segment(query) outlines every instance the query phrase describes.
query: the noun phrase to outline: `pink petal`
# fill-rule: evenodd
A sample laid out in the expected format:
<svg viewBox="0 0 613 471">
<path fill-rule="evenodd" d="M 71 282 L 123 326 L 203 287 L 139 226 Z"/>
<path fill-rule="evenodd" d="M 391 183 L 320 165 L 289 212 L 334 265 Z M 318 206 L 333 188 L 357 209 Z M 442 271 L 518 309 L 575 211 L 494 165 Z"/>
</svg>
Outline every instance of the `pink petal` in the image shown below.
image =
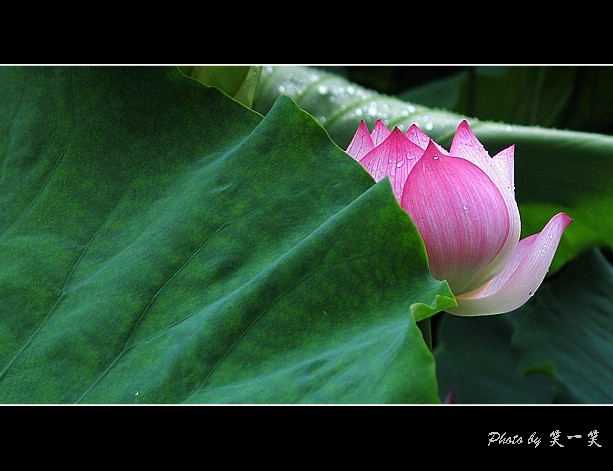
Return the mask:
<svg viewBox="0 0 613 471">
<path fill-rule="evenodd" d="M 440 152 L 444 155 L 450 155 L 449 152 L 437 143 L 433 141 L 431 139 L 429 136 L 419 129 L 419 128 L 416 124 L 412 124 L 407 131 L 405 135 L 412 142 L 416 144 L 424 150 L 427 148 L 428 144 L 432 141 L 436 146 Z"/>
<path fill-rule="evenodd" d="M 426 149 L 430 141 L 430 137 L 422 131 L 416 124 L 412 124 L 409 128 L 406 133 L 406 137 L 412 142 L 416 144 L 424 150 Z"/>
<path fill-rule="evenodd" d="M 506 241 L 509 230 L 509 217 L 505 202 L 497 187 L 487 175 L 475 165 L 463 159 L 444 156 L 440 152 L 432 141 L 409 175 L 401 199 L 401 205 L 409 214 L 424 240 L 432 274 L 437 278 L 447 280 L 452 290 L 457 294 L 472 290 L 480 286 L 492 277 L 489 267 Z"/>
<path fill-rule="evenodd" d="M 528 237 L 520 241 L 515 251 L 502 271 L 493 279 L 477 290 L 457 296 L 458 307 L 448 310 L 454 314 L 468 316 L 499 314 L 514 310 L 522 306 L 535 292 L 541 284 L 547 274 L 562 235 L 567 226 L 572 222 L 571 218 L 562 212 L 555 215 L 547 224 L 541 232 Z"/>
<path fill-rule="evenodd" d="M 474 134 L 467 121 L 463 119 L 459 124 L 453 139 L 450 151 L 454 156 L 459 156 L 468 160 L 476 160 L 473 163 L 482 161 L 490 158 L 489 154 Z"/>
<path fill-rule="evenodd" d="M 371 150 L 375 147 L 365 122 L 362 120 L 347 149 L 346 152 L 356 160 L 358 161 Z"/>
<path fill-rule="evenodd" d="M 458 127 L 450 149 L 450 154 L 467 160 L 483 170 L 497 187 L 504 199 L 510 218 L 510 229 L 503 247 L 489 269 L 492 274 L 499 272 L 505 265 L 513 253 L 519 240 L 521 228 L 519 209 L 515 200 L 513 171 L 514 155 L 514 146 L 504 149 L 492 158 L 474 134 L 467 122 L 463 120 Z"/>
<path fill-rule="evenodd" d="M 505 183 L 504 187 L 514 196 L 514 157 L 515 145 L 511 145 L 511 146 L 502 150 L 491 159 L 492 165 L 497 169 L 496 171 L 497 175 L 500 175 L 500 179 Z"/>
<path fill-rule="evenodd" d="M 383 142 L 391 133 L 390 129 L 385 125 L 381 119 L 377 119 L 372 133 L 371 132 L 371 137 L 373 142 L 376 147 Z"/>
<path fill-rule="evenodd" d="M 463 120 L 459 125 L 456 131 L 450 150 L 450 154 L 468 160 L 479 167 L 498 184 L 500 183 L 501 191 L 504 190 L 513 194 L 514 192 L 513 178 L 514 150 L 514 145 L 500 152 L 492 158 L 474 134 L 466 120 Z"/>
<path fill-rule="evenodd" d="M 394 128 L 388 137 L 379 145 L 362 158 L 360 162 L 363 166 L 373 177 L 377 181 L 378 181 L 389 175 L 394 194 L 399 202 L 401 198 L 404 185 L 411 170 L 417 162 L 424 152 L 421 148 L 408 140 L 398 128 Z"/>
</svg>

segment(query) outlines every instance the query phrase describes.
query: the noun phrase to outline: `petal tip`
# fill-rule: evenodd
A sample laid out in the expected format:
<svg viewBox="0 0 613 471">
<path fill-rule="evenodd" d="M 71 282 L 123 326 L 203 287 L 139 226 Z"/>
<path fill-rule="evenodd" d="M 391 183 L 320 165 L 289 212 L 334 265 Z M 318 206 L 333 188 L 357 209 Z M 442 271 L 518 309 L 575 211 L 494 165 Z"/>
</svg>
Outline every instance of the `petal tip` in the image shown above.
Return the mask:
<svg viewBox="0 0 613 471">
<path fill-rule="evenodd" d="M 553 217 L 560 217 L 562 220 L 563 224 L 565 228 L 573 222 L 573 219 L 565 213 L 563 212 L 559 212 Z"/>
<path fill-rule="evenodd" d="M 471 127 L 466 119 L 462 119 L 460 123 L 458 125 L 456 132 L 460 131 L 465 132 L 469 132 L 470 134 L 474 134 Z"/>
<path fill-rule="evenodd" d="M 385 123 L 381 118 L 377 118 L 374 124 L 374 127 L 384 127 L 389 130 L 388 126 Z"/>
<path fill-rule="evenodd" d="M 559 212 L 553 216 L 550 220 L 547 226 L 555 225 L 563 231 L 573 222 L 573 219 L 564 212 Z"/>
<path fill-rule="evenodd" d="M 426 152 L 431 153 L 437 153 L 439 149 L 438 149 L 436 145 L 432 139 L 430 139 L 425 150 Z"/>
</svg>

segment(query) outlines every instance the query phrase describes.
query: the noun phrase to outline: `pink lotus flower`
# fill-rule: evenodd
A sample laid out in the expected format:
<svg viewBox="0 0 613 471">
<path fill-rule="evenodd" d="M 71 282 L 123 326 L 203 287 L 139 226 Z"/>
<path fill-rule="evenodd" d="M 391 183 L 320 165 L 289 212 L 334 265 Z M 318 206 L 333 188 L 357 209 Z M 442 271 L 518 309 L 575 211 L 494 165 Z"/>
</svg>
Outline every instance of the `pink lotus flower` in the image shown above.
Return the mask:
<svg viewBox="0 0 613 471">
<path fill-rule="evenodd" d="M 520 240 L 520 216 L 514 193 L 514 144 L 491 157 L 476 137 L 466 121 L 462 121 L 456 131 L 449 152 L 432 140 L 414 124 L 404 133 L 397 128 L 391 130 L 378 119 L 372 132 L 361 122 L 347 150 L 378 182 L 388 175 L 395 195 L 401 206 L 408 212 L 424 241 L 432 274 L 438 279 L 445 279 L 456 296 L 458 306 L 448 312 L 468 316 L 498 314 L 511 311 L 523 305 L 534 293 L 545 278 L 564 230 L 573 220 L 561 212 L 553 216 L 541 232 Z"/>
</svg>

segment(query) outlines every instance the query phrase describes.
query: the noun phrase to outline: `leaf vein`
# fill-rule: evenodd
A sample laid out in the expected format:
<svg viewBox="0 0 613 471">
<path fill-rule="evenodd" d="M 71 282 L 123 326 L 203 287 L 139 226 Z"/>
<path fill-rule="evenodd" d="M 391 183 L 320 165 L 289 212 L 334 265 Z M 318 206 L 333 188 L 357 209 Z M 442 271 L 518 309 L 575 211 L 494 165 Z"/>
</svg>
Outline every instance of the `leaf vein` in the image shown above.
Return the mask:
<svg viewBox="0 0 613 471">
<path fill-rule="evenodd" d="M 322 264 L 311 269 L 292 286 L 285 290 L 273 299 L 271 303 L 258 314 L 254 318 L 240 333 L 232 344 L 227 347 L 199 384 L 187 397 L 183 402 L 187 401 L 195 394 L 203 388 L 213 374 L 236 347 L 240 341 L 263 316 L 283 297 L 295 289 L 313 274 L 323 268 L 334 264 Z M 334 243 L 329 246 L 324 254 L 320 255 L 323 261 L 342 239 L 341 235 L 350 224 L 344 224 L 337 235 L 334 239 Z M 291 252 L 299 246 L 314 233 L 315 233 L 323 226 L 336 217 L 339 213 L 335 213 L 309 235 L 304 238 L 289 251 Z M 285 255 L 283 254 L 278 258 L 281 258 Z"/>
<path fill-rule="evenodd" d="M 68 139 L 66 144 L 59 158 L 54 165 L 51 171 L 48 175 L 43 184 L 29 204 L 14 221 L 0 236 L 2 238 L 24 217 L 28 214 L 45 190 L 61 163 L 64 158 L 72 140 L 72 133 Z"/>
<path fill-rule="evenodd" d="M 82 401 L 93 389 L 111 370 L 118 362 L 135 344 L 131 345 L 129 344 L 133 337 L 136 330 L 141 323 L 147 313 L 158 298 L 160 294 L 176 277 L 216 235 L 231 223 L 226 221 L 217 228 L 186 260 L 183 264 L 173 272 L 167 280 L 163 283 L 150 300 L 139 315 L 136 321 L 130 330 L 122 348 L 116 356 L 111 362 L 76 401 L 77 404 Z M 246 192 L 248 187 L 255 181 L 256 177 L 264 166 L 265 160 L 262 159 L 257 168 L 251 174 L 249 179 L 238 193 L 234 207 L 237 205 L 241 195 Z M 223 154 L 225 155 L 234 152 L 244 144 L 255 131 L 253 131 L 235 147 L 230 151 Z M 233 212 L 230 209 L 228 213 Z M 247 215 L 240 218 L 246 217 Z"/>
<path fill-rule="evenodd" d="M 75 270 L 83 258 L 84 255 L 94 241 L 120 205 L 128 191 L 145 165 L 144 162 L 135 175 L 123 191 L 120 197 L 93 235 L 88 241 L 79 254 L 76 260 L 65 279 L 59 296 L 41 322 L 30 336 L 26 340 L 13 357 L 0 372 L 0 382 L 20 355 L 24 352 L 51 317 L 67 294 L 66 288 Z"/>
</svg>

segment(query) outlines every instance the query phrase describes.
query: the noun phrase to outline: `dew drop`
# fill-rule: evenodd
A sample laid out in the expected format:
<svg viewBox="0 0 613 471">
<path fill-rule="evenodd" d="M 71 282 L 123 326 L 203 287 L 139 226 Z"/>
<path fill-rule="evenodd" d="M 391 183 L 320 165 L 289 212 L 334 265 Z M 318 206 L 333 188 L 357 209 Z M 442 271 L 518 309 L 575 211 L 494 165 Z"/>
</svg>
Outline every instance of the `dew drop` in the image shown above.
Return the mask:
<svg viewBox="0 0 613 471">
<path fill-rule="evenodd" d="M 139 395 L 139 393 L 137 390 L 134 395 L 137 396 Z"/>
<path fill-rule="evenodd" d="M 318 88 L 318 92 L 321 94 L 326 94 L 328 92 L 328 88 L 326 86 L 322 85 L 321 84 Z"/>
<path fill-rule="evenodd" d="M 398 161 L 396 164 L 396 167 L 399 168 L 403 165 L 404 161 L 400 160 L 402 161 Z"/>
<path fill-rule="evenodd" d="M 414 107 L 416 106 L 410 105 L 408 107 L 408 112 L 411 113 L 415 112 L 416 108 Z"/>
<path fill-rule="evenodd" d="M 280 94 L 281 92 L 281 94 L 285 93 L 286 89 L 284 85 L 280 85 L 278 88 Z"/>
<path fill-rule="evenodd" d="M 377 114 L 377 110 L 376 108 L 371 106 L 368 110 L 368 114 L 372 116 L 373 116 Z"/>
<path fill-rule="evenodd" d="M 356 116 L 361 116 L 363 114 L 362 109 L 357 109 L 355 112 Z"/>
<path fill-rule="evenodd" d="M 347 93 L 351 95 L 353 95 L 355 92 L 355 88 L 352 86 L 348 86 L 347 89 Z"/>
<path fill-rule="evenodd" d="M 463 210 L 467 210 L 468 208 L 466 207 L 468 206 L 464 204 L 463 206 Z"/>
<path fill-rule="evenodd" d="M 409 111 L 405 110 L 404 109 L 401 113 L 402 116 L 407 116 L 409 115 Z"/>
<path fill-rule="evenodd" d="M 439 159 L 438 155 L 436 155 L 432 158 L 435 160 L 438 160 Z"/>
<path fill-rule="evenodd" d="M 528 294 L 530 295 L 528 296 L 533 296 L 534 295 L 534 291 L 530 291 Z"/>
<path fill-rule="evenodd" d="M 553 237 L 553 235 L 551 234 L 547 237 L 550 239 L 554 238 Z"/>
<path fill-rule="evenodd" d="M 433 128 L 433 123 L 429 122 L 427 124 L 426 122 L 425 128 L 426 130 L 431 131 Z"/>
<path fill-rule="evenodd" d="M 506 126 L 505 130 L 508 132 L 512 132 L 512 126 Z"/>
</svg>

